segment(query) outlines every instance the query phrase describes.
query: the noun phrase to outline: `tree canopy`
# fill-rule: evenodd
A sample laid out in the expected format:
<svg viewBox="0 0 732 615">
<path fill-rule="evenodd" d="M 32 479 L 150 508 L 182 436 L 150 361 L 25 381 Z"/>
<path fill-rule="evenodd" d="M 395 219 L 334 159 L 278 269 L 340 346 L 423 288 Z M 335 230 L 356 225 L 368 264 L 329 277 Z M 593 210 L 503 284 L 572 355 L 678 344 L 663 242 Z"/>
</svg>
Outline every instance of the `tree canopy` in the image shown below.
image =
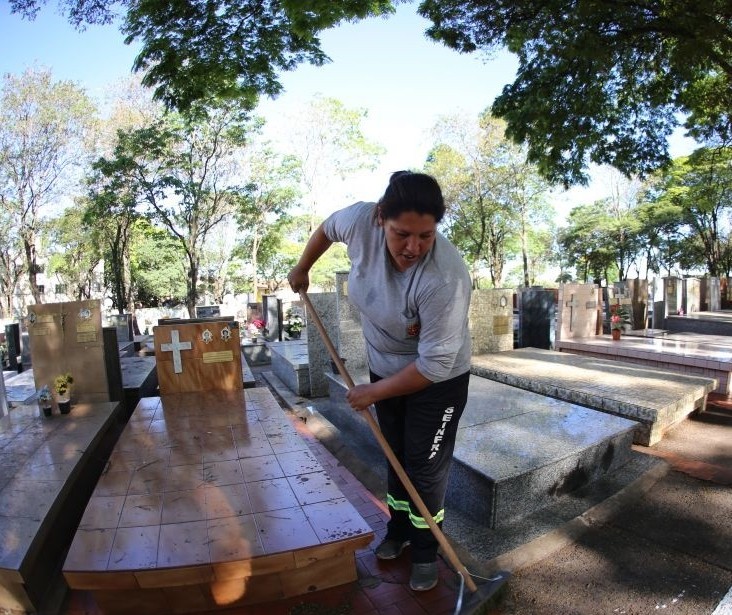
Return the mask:
<svg viewBox="0 0 732 615">
<path fill-rule="evenodd" d="M 423 0 L 419 12 L 434 23 L 427 34 L 459 52 L 490 51 L 505 47 L 518 56 L 519 66 L 515 81 L 507 86 L 493 104 L 492 113 L 508 122 L 507 136 L 528 144 L 529 158 L 549 180 L 567 185 L 587 182 L 586 163 L 609 164 L 626 174 L 644 175 L 670 162 L 667 139 L 684 115 L 691 135 L 704 140 L 715 138 L 727 144 L 732 138 L 732 14 L 728 0 L 640 0 L 634 3 L 605 0 Z"/>
<path fill-rule="evenodd" d="M 127 10 L 121 28 L 127 44 L 138 40 L 143 46 L 133 66 L 134 70 L 144 72 L 143 84 L 155 89 L 155 96 L 170 108 L 185 111 L 195 102 L 205 103 L 215 99 L 244 99 L 254 107 L 259 94 L 274 96 L 282 90 L 278 73 L 292 69 L 304 62 L 321 65 L 330 60 L 321 48 L 318 33 L 345 20 L 390 14 L 394 9 L 390 0 L 194 0 L 183 2 L 159 2 L 155 0 L 102 0 L 94 2 L 83 0 L 58 0 L 72 25 L 82 28 L 87 24 L 113 23 L 118 6 Z M 46 0 L 10 0 L 11 10 L 32 19 Z"/>
</svg>

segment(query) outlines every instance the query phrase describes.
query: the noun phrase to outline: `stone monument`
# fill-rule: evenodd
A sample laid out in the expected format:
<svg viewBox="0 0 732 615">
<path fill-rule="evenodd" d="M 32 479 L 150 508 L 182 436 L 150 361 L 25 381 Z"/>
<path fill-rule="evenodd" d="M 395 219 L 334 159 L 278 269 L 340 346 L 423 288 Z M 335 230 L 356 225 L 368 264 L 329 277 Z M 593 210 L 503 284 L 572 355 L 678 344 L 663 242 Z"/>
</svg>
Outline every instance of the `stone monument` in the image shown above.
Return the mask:
<svg viewBox="0 0 732 615">
<path fill-rule="evenodd" d="M 27 324 L 36 390 L 48 385 L 52 389 L 53 380 L 60 374 L 70 373 L 73 377 L 72 402 L 99 402 L 110 401 L 109 382 L 102 325 L 101 304 L 99 300 L 69 302 L 32 305 L 28 308 Z"/>
<path fill-rule="evenodd" d="M 476 355 L 512 350 L 514 346 L 513 315 L 513 298 L 514 294 L 512 289 L 485 289 L 473 291 L 468 315 L 472 341 L 472 353 Z"/>
<path fill-rule="evenodd" d="M 583 284 L 569 283 L 560 286 L 558 298 L 557 340 L 588 337 L 597 335 L 598 320 L 598 286 L 594 284 Z"/>
</svg>

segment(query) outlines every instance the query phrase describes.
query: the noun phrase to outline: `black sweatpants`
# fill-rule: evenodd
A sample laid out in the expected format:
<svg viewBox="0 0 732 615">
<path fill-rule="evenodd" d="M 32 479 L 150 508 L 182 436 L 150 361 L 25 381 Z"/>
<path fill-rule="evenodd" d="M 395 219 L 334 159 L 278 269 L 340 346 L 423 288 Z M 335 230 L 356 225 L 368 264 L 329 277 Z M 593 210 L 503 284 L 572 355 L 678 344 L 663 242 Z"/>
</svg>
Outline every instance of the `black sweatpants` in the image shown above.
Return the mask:
<svg viewBox="0 0 732 615">
<path fill-rule="evenodd" d="M 444 503 L 458 423 L 466 404 L 470 373 L 467 373 L 443 382 L 435 383 L 416 393 L 380 401 L 375 404 L 380 429 L 436 523 L 440 526 L 444 517 Z M 435 562 L 439 544 L 396 474 L 389 464 L 387 502 L 390 514 L 386 537 L 400 541 L 411 540 L 412 563 Z M 378 375 L 371 373 L 372 383 L 381 379 Z"/>
</svg>

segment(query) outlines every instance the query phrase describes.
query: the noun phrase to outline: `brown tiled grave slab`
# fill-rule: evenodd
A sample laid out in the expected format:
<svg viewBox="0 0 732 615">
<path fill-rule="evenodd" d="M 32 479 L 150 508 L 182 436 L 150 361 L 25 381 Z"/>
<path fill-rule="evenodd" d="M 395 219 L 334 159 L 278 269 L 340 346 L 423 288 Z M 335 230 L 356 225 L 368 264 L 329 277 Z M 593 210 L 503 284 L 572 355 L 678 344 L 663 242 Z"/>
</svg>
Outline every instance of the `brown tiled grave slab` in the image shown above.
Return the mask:
<svg viewBox="0 0 732 615">
<path fill-rule="evenodd" d="M 90 501 L 64 565 L 64 575 L 71 588 L 92 590 L 104 612 L 154 613 L 162 595 L 176 601 L 178 612 L 206 610 L 275 600 L 356 580 L 354 552 L 367 546 L 375 534 L 310 451 L 268 389 L 252 388 L 243 390 L 179 394 L 141 400 L 112 453 L 107 468 Z M 193 590 L 199 599 L 187 602 L 181 596 Z"/>
</svg>

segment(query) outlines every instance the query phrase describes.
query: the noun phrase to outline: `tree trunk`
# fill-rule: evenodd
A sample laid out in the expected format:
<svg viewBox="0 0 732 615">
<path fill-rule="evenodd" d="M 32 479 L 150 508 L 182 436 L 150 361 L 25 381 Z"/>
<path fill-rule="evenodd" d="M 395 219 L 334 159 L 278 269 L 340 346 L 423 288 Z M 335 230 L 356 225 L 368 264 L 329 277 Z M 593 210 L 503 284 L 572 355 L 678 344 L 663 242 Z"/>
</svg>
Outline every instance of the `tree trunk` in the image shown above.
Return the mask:
<svg viewBox="0 0 732 615">
<path fill-rule="evenodd" d="M 37 271 L 36 254 L 34 236 L 32 232 L 22 237 L 24 248 L 28 273 L 29 282 L 31 293 L 36 304 L 42 304 L 42 297 L 37 282 Z"/>
</svg>

